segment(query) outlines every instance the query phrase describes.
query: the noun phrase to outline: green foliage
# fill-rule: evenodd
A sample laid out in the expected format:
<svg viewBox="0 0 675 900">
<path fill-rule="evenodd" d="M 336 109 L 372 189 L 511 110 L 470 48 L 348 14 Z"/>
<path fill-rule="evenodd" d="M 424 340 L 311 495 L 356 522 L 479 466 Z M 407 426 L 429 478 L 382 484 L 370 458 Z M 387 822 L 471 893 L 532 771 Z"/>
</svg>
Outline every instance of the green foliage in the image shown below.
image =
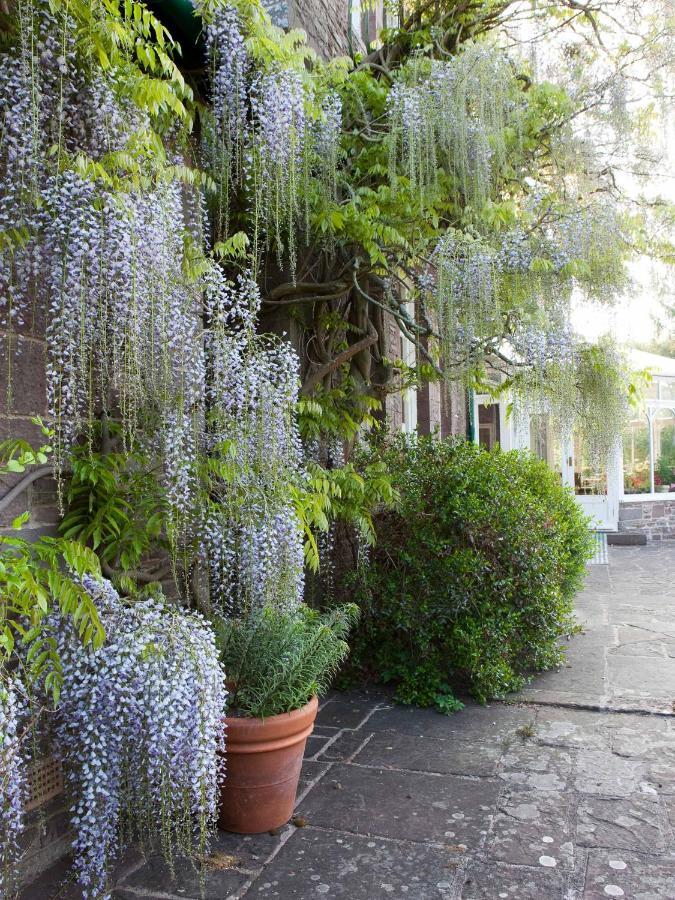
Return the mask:
<svg viewBox="0 0 675 900">
<path fill-rule="evenodd" d="M 592 461 L 605 461 L 613 450 L 628 420 L 631 404 L 638 402 L 645 379 L 645 373 L 631 372 L 625 360 L 610 338 L 605 337 L 596 344 L 583 343 L 569 363 L 549 363 L 539 372 L 532 370 L 522 371 L 502 384 L 502 389 L 511 389 L 517 413 L 539 407 L 548 411 L 559 435 L 570 435 L 573 431 L 579 435 Z"/>
<path fill-rule="evenodd" d="M 258 615 L 242 620 L 220 620 L 216 622 L 217 641 L 223 665 L 232 684 L 231 708 L 238 714 L 251 717 L 265 717 L 293 711 L 302 707 L 315 695 L 321 696 L 326 692 L 337 669 L 348 654 L 347 635 L 358 619 L 358 607 L 347 604 L 323 615 L 303 605 L 293 612 L 285 612 L 275 608 L 266 608 Z"/>
<path fill-rule="evenodd" d="M 71 475 L 66 492 L 67 510 L 60 524 L 60 532 L 66 538 L 80 541 L 93 549 L 104 562 L 124 576 L 137 567 L 147 554 L 166 549 L 167 497 L 153 471 L 151 459 L 140 451 L 132 453 L 117 452 L 99 453 L 83 444 L 75 449 L 71 459 Z"/>
<path fill-rule="evenodd" d="M 316 539 L 316 531 L 327 532 L 332 522 L 339 521 L 355 527 L 366 544 L 374 544 L 375 536 L 372 518 L 374 509 L 383 504 L 390 504 L 394 499 L 391 478 L 384 463 L 375 461 L 364 466 L 359 472 L 351 462 L 335 468 L 325 468 L 311 461 L 307 466 L 307 477 L 304 484 L 291 486 L 296 511 L 305 531 L 305 561 L 312 571 L 318 571 L 320 562 Z"/>
<path fill-rule="evenodd" d="M 101 577 L 99 560 L 92 551 L 78 542 L 61 538 L 43 537 L 33 542 L 19 536 L 0 536 L 0 667 L 17 663 L 25 667 L 25 673 L 29 682 L 41 682 L 56 704 L 61 690 L 61 664 L 53 637 L 45 627 L 45 619 L 54 613 L 70 617 L 82 641 L 99 648 L 105 636 L 95 605 L 79 580 L 86 574 Z M 0 443 L 0 476 L 24 471 L 31 466 L 45 464 L 50 448 L 47 443 L 35 451 L 25 441 L 11 440 Z M 26 513 L 14 520 L 13 526 L 18 532 L 29 518 Z M 49 438 L 49 430 L 42 425 L 44 435 Z"/>
<path fill-rule="evenodd" d="M 593 553 L 593 541 L 587 522 L 573 498 L 546 464 L 523 452 L 485 452 L 470 442 L 447 443 L 424 438 L 409 445 L 402 437 L 377 452 L 378 458 L 387 465 L 400 498 L 396 508 L 382 513 L 376 520 L 377 539 L 369 567 L 360 574 L 353 594 L 362 611 L 361 625 L 353 640 L 353 668 L 384 682 L 394 683 L 399 701 L 450 710 L 454 690 L 467 688 L 481 703 L 521 687 L 530 673 L 556 666 L 563 659 L 558 639 L 574 629 L 572 600 L 583 579 L 586 559 Z"/>
<path fill-rule="evenodd" d="M 381 409 L 381 403 L 375 398 L 360 391 L 353 378 L 343 377 L 339 385 L 327 390 L 321 386 L 313 392 L 311 398 L 300 398 L 298 402 L 298 423 L 302 439 L 307 443 L 328 435 L 346 441 L 353 441 L 361 428 L 375 428 L 378 422 L 373 415 Z"/>
</svg>

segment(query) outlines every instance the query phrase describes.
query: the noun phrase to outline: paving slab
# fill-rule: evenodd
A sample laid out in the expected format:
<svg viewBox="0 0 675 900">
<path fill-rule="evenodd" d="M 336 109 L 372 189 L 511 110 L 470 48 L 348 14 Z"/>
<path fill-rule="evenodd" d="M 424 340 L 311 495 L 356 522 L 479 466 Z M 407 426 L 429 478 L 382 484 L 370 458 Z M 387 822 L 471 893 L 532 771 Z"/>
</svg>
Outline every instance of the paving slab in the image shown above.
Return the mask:
<svg viewBox="0 0 675 900">
<path fill-rule="evenodd" d="M 343 729 L 347 728 L 352 729 L 358 728 L 363 722 L 366 717 L 370 715 L 381 697 L 382 693 L 372 694 L 364 694 L 359 692 L 354 694 L 333 694 L 322 704 L 317 717 L 316 723 L 318 727 L 331 727 Z"/>
<path fill-rule="evenodd" d="M 545 715 L 540 712 L 534 737 L 535 742 L 543 745 L 567 748 L 584 748 L 593 750 L 610 751 L 612 736 L 612 717 L 608 714 L 579 709 L 547 708 Z"/>
<path fill-rule="evenodd" d="M 610 655 L 608 661 L 608 678 L 613 695 L 632 696 L 642 699 L 656 699 L 675 700 L 675 658 L 642 658 L 636 663 L 633 659 Z M 636 677 L 639 668 L 639 678 Z"/>
<path fill-rule="evenodd" d="M 420 741 L 416 736 L 387 732 L 376 732 L 370 737 L 353 756 L 352 761 L 361 765 L 426 772 L 489 777 L 495 774 L 503 752 L 501 744 L 496 740 L 490 743 L 478 743 L 451 735 L 445 740 L 430 738 Z"/>
<path fill-rule="evenodd" d="M 330 780 L 322 779 L 297 809 L 313 825 L 362 834 L 403 840 L 440 842 L 477 849 L 483 843 L 500 788 L 500 783 L 493 779 L 474 780 L 450 775 L 432 775 L 345 764 L 334 764 Z"/>
<path fill-rule="evenodd" d="M 526 743 L 522 742 L 513 745 L 502 755 L 499 777 L 513 786 L 520 786 L 537 790 L 541 792 L 565 790 L 572 775 L 573 757 L 569 751 L 555 747 L 545 747 L 533 742 Z"/>
<path fill-rule="evenodd" d="M 564 900 L 566 880 L 562 871 L 555 867 L 541 866 L 534 868 L 517 867 L 495 862 L 477 862 L 469 866 L 462 889 L 461 900 L 525 900 Z"/>
<path fill-rule="evenodd" d="M 524 706 L 492 703 L 486 706 L 471 704 L 451 716 L 443 716 L 433 710 L 422 710 L 406 706 L 393 706 L 376 710 L 368 721 L 367 731 L 391 731 L 423 738 L 449 739 L 453 734 L 476 743 L 491 742 L 515 736 L 518 729 L 535 722 L 537 710 Z"/>
<path fill-rule="evenodd" d="M 567 794 L 556 792 L 542 792 L 535 790 L 512 790 L 506 792 L 500 799 L 489 836 L 486 843 L 486 854 L 489 858 L 516 865 L 539 867 L 543 857 L 547 861 L 553 860 L 549 867 L 571 868 L 574 862 L 574 841 L 573 802 Z"/>
<path fill-rule="evenodd" d="M 607 898 L 626 898 L 626 900 L 655 900 L 659 898 L 670 900 L 675 896 L 675 858 L 670 858 L 655 856 L 641 856 L 634 854 L 602 850 L 589 853 L 588 865 L 583 900 L 607 900 Z"/>
<path fill-rule="evenodd" d="M 666 811 L 657 798 L 644 795 L 625 799 L 588 798 L 580 801 L 577 818 L 577 830 L 576 841 L 579 846 L 598 848 L 633 850 L 652 853 L 665 851 L 668 843 L 669 826 Z"/>
<path fill-rule="evenodd" d="M 594 750 L 584 750 L 577 751 L 574 787 L 579 793 L 618 797 L 626 797 L 646 790 L 643 785 L 648 783 L 646 760 L 627 758 Z M 646 793 L 652 793 L 647 788 Z"/>
<path fill-rule="evenodd" d="M 458 861 L 443 848 L 407 842 L 403 843 L 307 827 L 297 832 L 283 847 L 266 869 L 253 894 L 257 897 L 303 900 L 342 898 L 346 900 L 370 900 L 400 898 L 412 900 L 452 900 L 457 896 L 459 880 Z"/>
<path fill-rule="evenodd" d="M 609 565 L 592 565 L 578 605 L 586 630 L 563 644 L 568 653 L 565 666 L 537 677 L 517 696 L 482 707 L 468 701 L 464 710 L 451 716 L 394 704 L 390 692 L 378 690 L 331 694 L 322 705 L 314 733 L 308 741 L 296 811 L 300 819 L 271 834 L 247 837 L 218 833 L 201 875 L 189 860 L 178 860 L 174 878 L 160 857 L 129 854 L 110 879 L 114 900 L 198 900 L 239 900 L 252 898 L 442 900 L 594 900 L 623 896 L 632 900 L 675 899 L 675 589 L 675 542 L 659 547 L 609 548 Z M 22 892 L 21 900 L 82 900 L 63 863 Z"/>
</svg>

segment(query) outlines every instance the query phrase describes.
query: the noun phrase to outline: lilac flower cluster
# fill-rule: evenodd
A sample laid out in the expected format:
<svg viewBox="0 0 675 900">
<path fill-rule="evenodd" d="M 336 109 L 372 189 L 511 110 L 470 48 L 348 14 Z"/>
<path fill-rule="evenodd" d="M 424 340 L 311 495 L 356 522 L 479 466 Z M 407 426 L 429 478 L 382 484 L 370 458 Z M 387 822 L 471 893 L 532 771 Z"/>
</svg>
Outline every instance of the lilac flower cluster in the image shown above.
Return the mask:
<svg viewBox="0 0 675 900">
<path fill-rule="evenodd" d="M 83 646 L 72 626 L 57 618 L 52 624 L 63 668 L 63 689 L 57 713 L 56 735 L 73 798 L 71 819 L 75 833 L 75 865 L 85 898 L 106 896 L 107 869 L 126 841 L 138 837 L 157 844 L 171 864 L 176 852 L 203 854 L 217 811 L 222 764 L 225 697 L 224 678 L 211 629 L 201 617 L 168 609 L 155 599 L 125 605 L 111 585 L 86 578 L 85 586 L 97 605 L 108 638 L 98 650 Z"/>
<path fill-rule="evenodd" d="M 22 740 L 20 732 L 21 725 L 27 720 L 27 710 L 21 686 L 17 678 L 4 672 L 0 673 L 0 897 L 10 896 L 13 887 L 11 865 L 19 851 L 18 839 L 23 829 L 23 811 L 27 791 L 26 764 L 28 753 L 27 742 Z"/>
</svg>

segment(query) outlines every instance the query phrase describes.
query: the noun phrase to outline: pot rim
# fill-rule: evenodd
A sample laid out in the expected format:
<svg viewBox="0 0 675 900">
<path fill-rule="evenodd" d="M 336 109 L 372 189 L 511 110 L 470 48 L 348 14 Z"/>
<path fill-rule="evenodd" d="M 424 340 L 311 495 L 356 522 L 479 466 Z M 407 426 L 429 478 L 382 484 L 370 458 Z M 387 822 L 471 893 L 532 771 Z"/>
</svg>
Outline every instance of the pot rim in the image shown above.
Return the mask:
<svg viewBox="0 0 675 900">
<path fill-rule="evenodd" d="M 280 739 L 292 743 L 311 733 L 318 709 L 318 698 L 315 694 L 303 707 L 293 711 L 263 718 L 255 717 L 225 717 L 223 721 L 226 731 L 227 752 L 232 752 L 233 745 L 237 745 L 237 752 L 248 752 L 243 748 L 249 745 L 263 745 L 269 742 L 275 743 Z"/>
</svg>

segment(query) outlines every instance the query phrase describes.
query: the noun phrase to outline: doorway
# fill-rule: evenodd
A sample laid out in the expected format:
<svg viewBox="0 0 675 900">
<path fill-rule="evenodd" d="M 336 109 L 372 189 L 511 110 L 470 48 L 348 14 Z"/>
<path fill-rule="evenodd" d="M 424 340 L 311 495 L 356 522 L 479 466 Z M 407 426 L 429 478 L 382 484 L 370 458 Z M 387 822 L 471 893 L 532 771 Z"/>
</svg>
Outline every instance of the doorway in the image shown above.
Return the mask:
<svg viewBox="0 0 675 900">
<path fill-rule="evenodd" d="M 573 491 L 578 504 L 593 521 L 595 529 L 605 531 L 617 531 L 620 494 L 621 452 L 619 446 L 615 455 L 600 465 L 591 459 L 578 435 L 562 440 L 553 432 L 546 413 L 531 416 L 530 425 L 530 450 L 538 457 L 542 459 L 559 475 L 562 484 L 569 486 Z"/>
</svg>

